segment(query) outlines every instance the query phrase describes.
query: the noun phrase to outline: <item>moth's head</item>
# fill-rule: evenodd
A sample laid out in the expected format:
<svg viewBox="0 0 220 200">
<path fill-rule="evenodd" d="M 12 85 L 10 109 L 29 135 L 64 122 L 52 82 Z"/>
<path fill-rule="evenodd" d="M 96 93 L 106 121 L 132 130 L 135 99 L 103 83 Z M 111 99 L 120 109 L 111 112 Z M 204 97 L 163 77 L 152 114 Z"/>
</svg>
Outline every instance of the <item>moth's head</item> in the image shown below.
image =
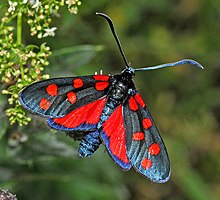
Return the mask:
<svg viewBox="0 0 220 200">
<path fill-rule="evenodd" d="M 129 67 L 128 68 L 124 68 L 121 73 L 122 73 L 123 76 L 127 78 L 133 79 L 135 75 L 135 70 L 133 68 Z"/>
</svg>

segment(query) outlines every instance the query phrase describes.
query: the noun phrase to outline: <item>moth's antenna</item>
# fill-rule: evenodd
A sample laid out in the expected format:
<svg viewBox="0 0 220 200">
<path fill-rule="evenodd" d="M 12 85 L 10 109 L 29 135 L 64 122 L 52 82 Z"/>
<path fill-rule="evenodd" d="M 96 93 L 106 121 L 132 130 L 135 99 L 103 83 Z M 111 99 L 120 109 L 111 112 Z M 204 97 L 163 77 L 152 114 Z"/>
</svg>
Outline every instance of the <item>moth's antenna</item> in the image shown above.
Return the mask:
<svg viewBox="0 0 220 200">
<path fill-rule="evenodd" d="M 137 71 L 141 71 L 152 70 L 159 69 L 167 67 L 174 67 L 186 64 L 190 64 L 202 69 L 204 69 L 204 67 L 199 63 L 193 60 L 189 59 L 183 59 L 185 60 L 181 60 L 176 62 L 163 64 L 155 66 L 148 67 L 135 69 L 133 70 Z"/>
<path fill-rule="evenodd" d="M 97 15 L 104 17 L 108 22 L 111 30 L 116 41 L 121 54 L 125 63 L 127 69 L 128 67 L 129 69 L 129 65 L 124 53 L 118 37 L 115 31 L 114 27 L 113 22 L 109 16 L 103 13 L 96 12 L 96 16 Z"/>
</svg>

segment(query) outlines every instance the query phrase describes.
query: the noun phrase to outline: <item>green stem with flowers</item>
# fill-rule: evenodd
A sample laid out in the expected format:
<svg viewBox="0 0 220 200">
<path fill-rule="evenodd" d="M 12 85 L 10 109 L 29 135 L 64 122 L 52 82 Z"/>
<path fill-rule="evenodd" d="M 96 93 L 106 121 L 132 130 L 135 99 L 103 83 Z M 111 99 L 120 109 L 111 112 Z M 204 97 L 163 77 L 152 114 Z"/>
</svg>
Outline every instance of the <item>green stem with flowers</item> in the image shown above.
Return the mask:
<svg viewBox="0 0 220 200">
<path fill-rule="evenodd" d="M 0 22 L 0 80 L 3 85 L 1 93 L 7 95 L 8 101 L 7 109 L 4 111 L 9 118 L 9 121 L 11 125 L 16 123 L 20 125 L 27 125 L 31 120 L 21 106 L 18 99 L 19 93 L 24 87 L 36 81 L 48 78 L 47 74 L 43 75 L 42 71 L 49 63 L 48 58 L 51 54 L 50 48 L 44 43 L 38 46 L 30 44 L 26 45 L 22 44 L 23 36 L 23 32 L 22 27 L 24 19 L 30 27 L 30 36 L 36 36 L 40 39 L 44 34 L 44 37 L 52 36 L 56 33 L 51 34 L 47 33 L 47 30 L 56 30 L 56 27 L 50 27 L 53 16 L 56 16 L 60 7 L 67 5 L 70 12 L 76 14 L 81 3 L 80 0 L 67 1 L 63 0 L 59 1 L 58 0 L 40 1 L 9 1 L 3 0 L 8 7 L 6 8 L 0 5 L 0 14 L 1 12 Z M 17 21 L 16 27 L 13 27 L 15 18 Z"/>
<path fill-rule="evenodd" d="M 22 37 L 22 14 L 23 13 L 19 12 L 17 18 L 17 45 L 21 45 Z"/>
<path fill-rule="evenodd" d="M 19 47 L 22 43 L 22 14 L 20 11 L 17 16 L 17 44 Z M 24 70 L 23 65 L 21 62 L 20 64 L 21 78 L 24 79 Z"/>
</svg>

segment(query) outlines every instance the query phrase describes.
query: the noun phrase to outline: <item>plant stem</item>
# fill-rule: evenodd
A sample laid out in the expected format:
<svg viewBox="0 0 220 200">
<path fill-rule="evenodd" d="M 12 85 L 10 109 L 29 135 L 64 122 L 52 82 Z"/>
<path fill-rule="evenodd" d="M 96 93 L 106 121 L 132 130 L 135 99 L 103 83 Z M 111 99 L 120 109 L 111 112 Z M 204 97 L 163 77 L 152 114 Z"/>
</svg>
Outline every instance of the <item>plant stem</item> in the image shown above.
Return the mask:
<svg viewBox="0 0 220 200">
<path fill-rule="evenodd" d="M 21 74 L 21 78 L 24 79 L 24 68 L 22 63 L 20 63 L 20 68 Z"/>
<path fill-rule="evenodd" d="M 20 45 L 21 45 L 22 35 L 22 13 L 20 13 L 22 12 L 18 13 L 17 20 L 17 44 Z"/>
<path fill-rule="evenodd" d="M 19 12 L 17 18 L 17 45 L 21 45 L 22 41 L 22 14 L 23 13 Z M 24 70 L 23 65 L 21 62 L 20 65 L 21 77 L 23 80 L 24 76 Z"/>
</svg>

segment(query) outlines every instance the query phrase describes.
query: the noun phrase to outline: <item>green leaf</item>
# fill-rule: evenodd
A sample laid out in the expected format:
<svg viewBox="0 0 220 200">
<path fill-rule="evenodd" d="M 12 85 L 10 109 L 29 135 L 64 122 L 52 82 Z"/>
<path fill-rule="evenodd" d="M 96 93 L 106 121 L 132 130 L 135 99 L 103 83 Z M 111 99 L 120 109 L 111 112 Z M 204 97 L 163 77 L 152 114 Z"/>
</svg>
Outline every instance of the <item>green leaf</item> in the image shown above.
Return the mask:
<svg viewBox="0 0 220 200">
<path fill-rule="evenodd" d="M 103 50 L 104 47 L 100 45 L 82 45 L 78 46 L 68 47 L 53 51 L 52 56 L 51 54 L 52 60 L 51 64 L 53 67 L 53 71 L 54 71 L 61 73 L 61 74 L 67 72 L 67 73 L 72 72 L 74 68 L 77 68 L 86 64 L 92 59 L 94 58 L 99 51 Z M 51 68 L 50 71 L 50 75 L 51 73 Z"/>
<path fill-rule="evenodd" d="M 8 126 L 7 120 L 5 116 L 0 116 L 0 128 L 1 126 L 0 131 L 0 141 L 2 139 L 5 134 L 7 130 Z"/>
</svg>

